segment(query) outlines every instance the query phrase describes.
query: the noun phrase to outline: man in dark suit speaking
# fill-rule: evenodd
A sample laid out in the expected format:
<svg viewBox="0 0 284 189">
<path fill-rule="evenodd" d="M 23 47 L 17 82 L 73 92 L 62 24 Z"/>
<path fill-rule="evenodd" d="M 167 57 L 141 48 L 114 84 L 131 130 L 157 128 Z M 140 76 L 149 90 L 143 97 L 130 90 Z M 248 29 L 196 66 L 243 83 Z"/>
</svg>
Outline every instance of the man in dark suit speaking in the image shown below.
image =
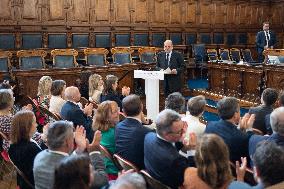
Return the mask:
<svg viewBox="0 0 284 189">
<path fill-rule="evenodd" d="M 256 45 L 258 56 L 258 61 L 262 63 L 263 61 L 263 54 L 262 54 L 264 50 L 269 48 L 273 48 L 276 43 L 276 36 L 274 32 L 270 30 L 269 29 L 269 22 L 264 22 L 263 25 L 263 31 L 259 31 L 257 34 L 256 39 Z"/>
<path fill-rule="evenodd" d="M 183 81 L 181 79 L 181 74 L 183 71 L 185 66 L 183 57 L 179 52 L 173 51 L 173 44 L 171 40 L 166 40 L 164 43 L 164 51 L 159 53 L 157 57 L 156 71 L 157 70 L 164 70 L 166 74 L 165 73 L 164 84 L 164 93 L 166 97 L 170 94 L 174 92 L 181 92 L 181 89 L 183 85 Z"/>
</svg>

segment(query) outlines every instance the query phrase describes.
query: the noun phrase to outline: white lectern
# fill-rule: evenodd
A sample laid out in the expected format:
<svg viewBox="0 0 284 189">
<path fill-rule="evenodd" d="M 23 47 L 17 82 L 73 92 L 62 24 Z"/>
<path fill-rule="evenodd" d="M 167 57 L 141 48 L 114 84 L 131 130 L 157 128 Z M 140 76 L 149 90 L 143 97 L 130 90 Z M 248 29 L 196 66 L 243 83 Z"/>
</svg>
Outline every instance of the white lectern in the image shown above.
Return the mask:
<svg viewBox="0 0 284 189">
<path fill-rule="evenodd" d="M 159 80 L 164 80 L 164 71 L 148 71 L 138 70 L 134 70 L 134 78 L 141 78 L 145 80 L 145 88 L 146 100 L 147 118 L 149 118 L 153 120 L 155 120 L 159 112 Z"/>
</svg>

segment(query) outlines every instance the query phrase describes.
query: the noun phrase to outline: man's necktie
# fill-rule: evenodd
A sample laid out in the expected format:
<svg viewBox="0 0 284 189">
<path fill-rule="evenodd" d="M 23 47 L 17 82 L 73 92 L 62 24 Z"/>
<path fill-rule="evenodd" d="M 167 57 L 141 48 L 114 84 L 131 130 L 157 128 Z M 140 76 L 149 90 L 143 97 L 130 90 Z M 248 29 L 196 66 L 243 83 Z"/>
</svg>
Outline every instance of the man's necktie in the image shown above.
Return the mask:
<svg viewBox="0 0 284 189">
<path fill-rule="evenodd" d="M 269 38 L 268 31 L 265 31 L 266 44 L 268 47 L 269 42 Z"/>
<path fill-rule="evenodd" d="M 166 62 L 169 68 L 169 53 L 166 53 Z"/>
</svg>

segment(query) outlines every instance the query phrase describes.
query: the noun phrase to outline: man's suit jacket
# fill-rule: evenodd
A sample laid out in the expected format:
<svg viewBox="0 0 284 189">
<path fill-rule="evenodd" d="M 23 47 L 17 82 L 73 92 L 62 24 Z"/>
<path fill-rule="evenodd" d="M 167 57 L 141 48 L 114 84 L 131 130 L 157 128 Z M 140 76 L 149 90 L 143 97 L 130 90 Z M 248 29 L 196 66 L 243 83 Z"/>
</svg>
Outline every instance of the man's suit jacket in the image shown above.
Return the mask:
<svg viewBox="0 0 284 189">
<path fill-rule="evenodd" d="M 34 161 L 33 170 L 34 175 L 35 187 L 37 189 L 52 189 L 54 184 L 54 175 L 55 169 L 65 157 L 68 157 L 61 154 L 51 152 L 48 150 L 44 150 L 37 155 Z M 105 169 L 103 159 L 100 153 L 92 153 L 90 156 L 91 162 L 94 168 L 95 184 L 96 185 L 104 186 L 108 183 L 107 174 L 106 176 Z"/>
<path fill-rule="evenodd" d="M 144 160 L 146 169 L 149 174 L 156 179 L 169 186 L 173 188 L 177 188 L 183 184 L 184 178 L 184 173 L 186 168 L 189 167 L 189 163 L 187 159 L 179 154 L 177 148 L 173 144 L 162 139 L 158 138 L 156 133 L 150 133 L 146 135 L 144 145 Z"/>
<path fill-rule="evenodd" d="M 264 31 L 260 31 L 257 33 L 256 40 L 257 52 L 260 53 L 262 53 L 264 49 L 264 45 L 265 47 L 267 43 L 266 40 L 265 32 Z M 270 38 L 269 43 L 268 41 L 268 46 L 270 47 L 275 45 L 276 43 L 276 36 L 274 32 L 269 30 Z"/>
<path fill-rule="evenodd" d="M 227 145 L 229 149 L 230 155 L 230 160 L 233 162 L 238 161 L 236 160 L 240 161 L 241 157 L 247 157 L 249 160 L 248 145 L 249 139 L 253 134 L 254 133 L 250 131 L 246 133 L 241 131 L 233 124 L 227 121 L 220 119 L 222 120 L 211 122 L 210 121 L 206 128 L 205 133 L 212 133 L 217 135 L 221 137 Z"/>
<path fill-rule="evenodd" d="M 84 113 L 77 104 L 73 103 L 74 102 L 67 101 L 63 106 L 60 113 L 61 117 L 66 120 L 71 121 L 73 122 L 74 126 L 78 126 L 82 125 L 85 129 L 86 131 L 86 135 L 87 139 L 91 142 L 93 141 L 94 132 L 92 129 L 92 118 L 85 115 Z"/>
<path fill-rule="evenodd" d="M 273 108 L 270 106 L 261 105 L 259 106 L 250 108 L 249 111 L 250 114 L 255 114 L 255 120 L 253 124 L 253 128 L 255 128 L 260 130 L 264 133 L 262 134 L 267 134 L 267 130 L 265 124 L 265 116 L 269 114 L 273 111 Z"/>
<path fill-rule="evenodd" d="M 178 70 L 177 71 L 177 74 L 166 74 L 165 76 L 165 80 L 163 81 L 167 82 L 169 91 L 169 93 L 180 91 L 183 85 L 183 83 L 181 80 L 181 74 L 182 74 L 185 67 L 183 56 L 178 52 L 174 51 L 172 51 L 172 54 L 171 54 L 169 66 L 171 70 L 174 69 Z M 166 52 L 163 51 L 163 52 L 158 53 L 157 58 L 156 70 L 166 69 L 168 68 L 168 64 L 166 61 Z"/>
<path fill-rule="evenodd" d="M 276 143 L 278 145 L 283 147 L 284 149 L 284 136 L 282 136 L 276 133 L 271 134 L 273 135 L 268 136 L 254 135 L 250 138 L 249 143 L 249 151 L 250 157 L 253 157 L 254 154 L 258 143 L 262 141 L 272 141 Z"/>
<path fill-rule="evenodd" d="M 145 136 L 148 132 L 153 131 L 141 124 L 138 120 L 131 118 L 126 118 L 121 122 L 116 125 L 115 130 L 115 153 L 119 155 L 123 158 L 131 162 L 139 168 L 142 169 L 145 167 L 144 164 L 144 140 Z"/>
</svg>

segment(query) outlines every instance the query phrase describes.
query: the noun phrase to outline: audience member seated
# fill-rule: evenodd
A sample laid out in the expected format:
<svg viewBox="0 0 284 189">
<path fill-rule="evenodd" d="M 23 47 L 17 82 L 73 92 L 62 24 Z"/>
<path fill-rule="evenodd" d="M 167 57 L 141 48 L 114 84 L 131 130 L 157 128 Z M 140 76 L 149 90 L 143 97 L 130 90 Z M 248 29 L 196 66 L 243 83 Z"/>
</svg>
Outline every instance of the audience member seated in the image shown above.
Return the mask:
<svg viewBox="0 0 284 189">
<path fill-rule="evenodd" d="M 251 114 L 255 114 L 255 121 L 253 124 L 253 128 L 260 130 L 263 134 L 267 134 L 267 130 L 265 124 L 265 116 L 273 111 L 273 106 L 277 100 L 278 96 L 278 94 L 276 90 L 271 88 L 268 88 L 264 90 L 261 96 L 261 103 L 263 103 L 259 106 L 250 108 L 249 113 Z"/>
<path fill-rule="evenodd" d="M 13 120 L 13 115 L 10 113 L 14 103 L 13 93 L 11 89 L 0 89 L 0 130 L 8 139 L 9 140 L 10 138 L 11 128 L 12 118 Z M 33 139 L 36 140 L 39 145 L 42 143 L 41 135 L 37 132 L 33 135 Z M 9 141 L 8 141 L 4 139 L 3 141 L 3 145 L 2 146 L 4 150 L 8 151 L 9 147 Z"/>
<path fill-rule="evenodd" d="M 89 78 L 89 101 L 92 102 L 96 102 L 94 103 L 99 104 L 100 102 L 101 95 L 104 88 L 104 84 L 103 80 L 101 76 L 97 74 L 92 74 Z"/>
<path fill-rule="evenodd" d="M 126 118 L 115 127 L 115 153 L 132 163 L 140 169 L 144 169 L 144 141 L 145 135 L 151 131 L 150 129 L 142 125 L 143 116 L 143 105 L 141 101 L 139 96 L 135 95 L 129 95 L 123 99 L 122 103 L 123 111 L 126 116 Z"/>
<path fill-rule="evenodd" d="M 196 151 L 195 159 L 197 168 L 193 168 L 191 167 L 186 169 L 184 176 L 184 188 L 187 189 L 215 189 L 213 188 L 223 189 L 227 188 L 229 184 L 233 181 L 233 177 L 231 171 L 229 160 L 229 151 L 227 146 L 222 139 L 218 136 L 214 134 L 205 134 L 200 140 L 197 144 Z M 238 167 L 239 174 L 238 180 L 242 182 L 245 172 L 245 167 Z"/>
<path fill-rule="evenodd" d="M 283 170 L 284 166 L 284 149 L 273 142 L 269 141 L 265 142 L 264 142 L 258 146 L 255 153 L 253 158 L 254 166 L 254 170 L 259 182 L 258 186 L 260 189 L 268 187 L 279 183 L 284 181 L 284 174 Z"/>
<path fill-rule="evenodd" d="M 165 100 L 165 109 L 170 109 L 175 111 L 179 113 L 180 114 L 184 114 L 185 110 L 185 99 L 182 95 L 182 94 L 178 92 L 174 92 L 169 95 L 168 96 Z"/>
<path fill-rule="evenodd" d="M 94 167 L 95 173 L 95 178 L 102 181 L 101 187 L 107 184 L 107 177 L 105 173 L 104 168 L 103 160 L 99 151 L 100 136 L 100 132 L 98 130 L 95 134 L 91 144 L 87 143 L 85 129 L 81 126 L 76 127 L 74 134 L 73 131 L 74 127 L 72 123 L 67 121 L 56 121 L 49 126 L 47 133 L 47 141 L 48 149 L 41 152 L 37 155 L 34 161 L 33 174 L 34 172 L 35 189 L 52 189 L 54 185 L 54 176 L 55 168 L 59 165 L 61 161 L 67 157 L 73 152 L 73 155 L 80 154 L 87 150 L 90 156 L 91 162 Z M 74 153 L 74 141 L 75 139 L 76 149 Z M 70 178 L 68 181 L 71 182 Z"/>
<path fill-rule="evenodd" d="M 279 107 L 272 112 L 270 118 L 271 125 L 273 132 L 273 134 L 269 136 L 254 135 L 250 138 L 249 143 L 249 151 L 250 157 L 253 157 L 254 154 L 256 149 L 257 144 L 261 141 L 265 141 L 264 140 L 268 141 L 272 141 L 276 143 L 276 144 L 280 146 L 284 149 L 284 107 Z"/>
<path fill-rule="evenodd" d="M 11 134 L 10 141 L 11 139 L 11 144 L 9 150 L 9 155 L 12 161 L 17 167 L 26 177 L 30 183 L 34 186 L 33 167 L 34 160 L 37 154 L 42 151 L 39 145 L 31 138 L 36 131 L 37 124 L 36 119 L 33 112 L 29 111 L 19 111 L 14 117 L 12 121 Z M 21 175 L 17 174 L 17 185 L 22 189 L 29 189 L 31 188 L 26 182 Z"/>
<path fill-rule="evenodd" d="M 240 120 L 240 108 L 238 100 L 234 97 L 225 97 L 217 103 L 217 107 L 218 113 L 221 119 L 219 121 L 209 122 L 205 130 L 205 133 L 212 133 L 216 134 L 221 137 L 228 146 L 230 154 L 230 159 L 232 162 L 239 161 L 243 157 L 247 157 L 249 160 L 248 146 L 249 138 L 253 135 L 252 131 L 245 132 L 246 129 L 250 131 L 254 120 L 254 115 L 247 114 Z M 240 123 L 240 130 L 237 128 Z"/>
<path fill-rule="evenodd" d="M 91 103 L 86 105 L 84 109 L 82 110 L 77 103 L 80 101 L 81 95 L 77 87 L 71 86 L 72 87 L 67 87 L 65 90 L 65 97 L 67 101 L 63 106 L 60 113 L 61 117 L 66 120 L 71 121 L 72 121 L 74 125 L 78 126 L 82 126 L 85 128 L 86 132 L 87 140 L 92 141 L 94 133 L 92 129 L 92 112 L 93 106 Z"/>
<path fill-rule="evenodd" d="M 144 156 L 145 166 L 148 173 L 154 178 L 158 180 L 164 184 L 174 189 L 175 189 L 182 185 L 184 180 L 183 178 L 185 169 L 189 167 L 189 163 L 187 159 L 179 154 L 178 152 L 181 148 L 184 151 L 190 150 L 196 143 L 195 135 L 188 141 L 183 146 L 179 141 L 183 141 L 182 137 L 184 133 L 186 128 L 184 123 L 181 119 L 181 117 L 178 113 L 170 109 L 166 109 L 158 114 L 156 121 L 156 127 L 157 133 L 148 133 L 145 138 L 144 145 Z"/>
<path fill-rule="evenodd" d="M 54 179 L 54 189 L 90 189 L 92 184 L 95 180 L 90 158 L 86 155 L 81 154 L 83 155 L 79 155 L 67 157 L 60 162 L 59 166 L 55 169 Z"/>
<path fill-rule="evenodd" d="M 284 149 L 273 142 L 271 141 L 263 141 L 257 146 L 256 151 L 253 158 L 254 166 L 254 176 L 258 183 L 258 185 L 253 187 L 249 187 L 246 183 L 240 182 L 232 182 L 228 189 L 250 189 L 248 188 L 257 189 L 262 189 L 266 188 L 277 189 L 283 188 L 284 184 L 284 174 L 283 170 L 284 166 Z"/>
<path fill-rule="evenodd" d="M 42 106 L 48 109 L 51 95 L 51 92 L 52 80 L 50 76 L 42 76 L 40 80 L 39 81 L 37 97 L 34 100 L 33 98 L 34 103 L 38 106 Z M 42 127 L 47 124 L 47 117 L 42 112 L 38 110 L 34 110 L 38 125 L 38 129 L 41 133 L 42 129 Z"/>
<path fill-rule="evenodd" d="M 117 91 L 118 85 L 118 79 L 116 76 L 112 75 L 108 75 L 106 76 L 105 87 L 103 93 L 102 92 L 101 102 L 106 100 L 115 101 L 118 105 L 120 108 L 121 111 L 122 107 L 122 100 L 125 96 L 129 95 L 130 91 L 130 88 L 123 85 L 122 92 L 121 96 Z"/>
<path fill-rule="evenodd" d="M 52 82 L 51 91 L 51 95 L 52 95 L 50 100 L 49 111 L 53 112 L 54 113 L 60 113 L 62 107 L 66 101 L 65 99 L 64 101 L 64 94 L 66 87 L 66 82 L 63 80 L 55 80 Z"/>
<path fill-rule="evenodd" d="M 188 101 L 187 106 L 187 108 L 188 112 L 184 118 L 181 119 L 184 121 L 186 121 L 187 125 L 187 129 L 185 135 L 185 139 L 188 140 L 190 139 L 190 135 L 193 133 L 197 136 L 198 140 L 204 132 L 206 128 L 206 125 L 200 122 L 199 119 L 202 115 L 205 109 L 206 103 L 205 97 L 201 95 L 190 98 Z M 192 166 L 194 166 L 195 165 L 194 160 L 195 150 L 191 150 L 184 154 L 187 158 L 188 156 L 189 161 L 193 163 Z"/>
<path fill-rule="evenodd" d="M 270 115 L 272 114 L 267 114 L 265 117 L 265 125 L 267 132 L 267 134 L 271 135 L 272 134 L 272 130 L 270 122 Z M 284 107 L 284 91 L 281 91 L 279 94 L 278 104 L 276 106 L 278 105 L 280 107 Z"/>
<path fill-rule="evenodd" d="M 116 153 L 115 152 L 115 126 L 119 121 L 119 107 L 118 107 L 116 102 L 112 101 L 104 101 L 98 106 L 97 111 L 95 115 L 93 125 L 93 129 L 101 131 L 102 136 L 100 144 L 107 148 L 107 150 L 112 154 Z M 114 163 L 109 159 L 108 158 L 104 158 L 104 162 L 106 167 L 106 171 L 109 175 L 109 179 L 112 180 L 117 178 L 118 170 Z"/>
<path fill-rule="evenodd" d="M 141 174 L 135 173 L 127 173 L 127 174 L 120 176 L 113 185 L 111 185 L 110 189 L 146 189 L 146 183 L 144 179 Z"/>
</svg>

